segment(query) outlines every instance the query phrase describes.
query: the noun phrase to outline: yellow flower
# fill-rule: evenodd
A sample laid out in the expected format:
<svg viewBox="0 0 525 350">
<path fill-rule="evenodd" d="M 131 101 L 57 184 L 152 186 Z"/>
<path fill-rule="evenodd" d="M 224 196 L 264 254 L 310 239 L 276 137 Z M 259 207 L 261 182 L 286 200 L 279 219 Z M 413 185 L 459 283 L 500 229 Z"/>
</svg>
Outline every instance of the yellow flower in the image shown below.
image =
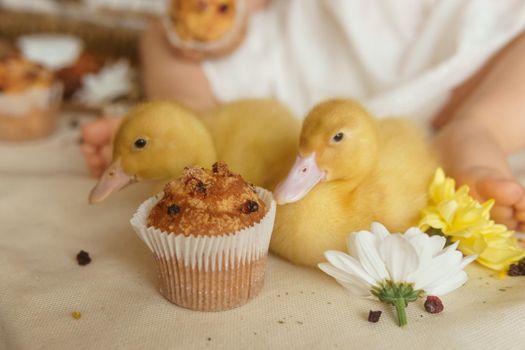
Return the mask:
<svg viewBox="0 0 525 350">
<path fill-rule="evenodd" d="M 495 224 L 490 218 L 490 211 L 494 204 L 494 200 L 489 200 L 481 204 L 468 195 L 469 189 L 466 185 L 455 191 L 455 180 L 446 177 L 442 169 L 438 169 L 429 188 L 429 204 L 422 212 L 422 216 L 419 226 L 424 231 L 431 229 L 439 230 L 453 242 L 459 241 L 458 249 L 466 255 L 478 254 L 478 263 L 494 270 L 501 271 L 506 271 L 511 264 L 525 257 L 525 251 L 519 247 L 513 231 L 509 231 L 506 226 Z"/>
</svg>

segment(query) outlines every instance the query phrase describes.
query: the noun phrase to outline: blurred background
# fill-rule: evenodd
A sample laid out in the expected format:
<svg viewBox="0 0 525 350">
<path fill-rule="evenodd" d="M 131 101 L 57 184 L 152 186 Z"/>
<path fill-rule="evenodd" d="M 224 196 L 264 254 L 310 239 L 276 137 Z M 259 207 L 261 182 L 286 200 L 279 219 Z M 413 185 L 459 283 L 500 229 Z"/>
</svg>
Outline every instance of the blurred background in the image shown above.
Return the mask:
<svg viewBox="0 0 525 350">
<path fill-rule="evenodd" d="M 138 35 L 151 19 L 161 15 L 166 5 L 166 0 L 0 0 L 0 57 L 21 55 L 50 69 L 63 85 L 64 91 L 61 110 L 84 111 L 98 113 L 109 106 L 133 103 L 141 98 L 140 84 L 137 80 L 137 41 Z M 106 75 L 98 76 L 98 80 L 113 81 L 117 75 L 122 83 L 111 90 L 93 97 L 92 91 L 82 92 L 86 77 L 99 75 L 106 68 Z M 49 62 L 50 56 L 61 62 Z M 42 52 L 35 56 L 34 51 Z"/>
</svg>

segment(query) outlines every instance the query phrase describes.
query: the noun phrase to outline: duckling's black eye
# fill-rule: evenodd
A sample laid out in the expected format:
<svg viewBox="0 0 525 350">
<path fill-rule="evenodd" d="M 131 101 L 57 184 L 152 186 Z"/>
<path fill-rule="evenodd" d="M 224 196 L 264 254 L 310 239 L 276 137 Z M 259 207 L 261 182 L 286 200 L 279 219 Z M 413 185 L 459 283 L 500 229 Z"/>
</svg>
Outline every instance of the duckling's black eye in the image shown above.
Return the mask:
<svg viewBox="0 0 525 350">
<path fill-rule="evenodd" d="M 140 138 L 134 142 L 134 147 L 137 149 L 141 149 L 145 147 L 147 143 L 146 139 Z"/>
<path fill-rule="evenodd" d="M 337 143 L 343 140 L 344 138 L 344 134 L 343 132 L 339 132 L 333 136 L 332 139 L 333 142 Z"/>
</svg>

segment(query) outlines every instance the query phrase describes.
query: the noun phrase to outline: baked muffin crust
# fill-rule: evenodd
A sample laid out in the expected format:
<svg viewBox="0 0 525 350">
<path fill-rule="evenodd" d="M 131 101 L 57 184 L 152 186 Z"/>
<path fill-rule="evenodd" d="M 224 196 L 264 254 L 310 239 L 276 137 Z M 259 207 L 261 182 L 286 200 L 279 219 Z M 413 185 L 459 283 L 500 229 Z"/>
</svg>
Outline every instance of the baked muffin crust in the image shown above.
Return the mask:
<svg viewBox="0 0 525 350">
<path fill-rule="evenodd" d="M 230 172 L 225 163 L 215 163 L 211 170 L 196 167 L 186 169 L 180 179 L 168 183 L 164 189 L 164 196 L 151 211 L 148 220 L 148 226 L 152 226 L 166 232 L 188 235 L 206 235 L 211 236 L 231 233 L 258 223 L 266 213 L 266 208 L 264 203 L 258 196 L 253 186 L 245 182 L 240 175 Z"/>
<path fill-rule="evenodd" d="M 0 92 L 14 94 L 23 92 L 32 87 L 42 86 L 45 87 L 50 86 L 54 80 L 53 74 L 48 70 L 38 64 L 25 59 L 18 55 L 8 55 L 0 58 Z"/>
</svg>

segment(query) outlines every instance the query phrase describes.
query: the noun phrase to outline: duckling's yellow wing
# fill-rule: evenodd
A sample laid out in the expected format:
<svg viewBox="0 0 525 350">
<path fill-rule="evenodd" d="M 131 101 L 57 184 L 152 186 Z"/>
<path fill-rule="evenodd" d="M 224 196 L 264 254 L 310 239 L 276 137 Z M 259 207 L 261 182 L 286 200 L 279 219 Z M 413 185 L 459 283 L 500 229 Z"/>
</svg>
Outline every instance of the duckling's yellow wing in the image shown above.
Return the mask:
<svg viewBox="0 0 525 350">
<path fill-rule="evenodd" d="M 287 108 L 277 101 L 269 99 L 246 99 L 223 105 L 203 115 L 203 119 L 209 130 L 214 142 L 219 160 L 226 162 L 232 170 L 243 175 L 247 181 L 272 190 L 278 182 L 283 179 L 293 162 L 297 153 L 300 127 L 300 123 Z"/>
</svg>

